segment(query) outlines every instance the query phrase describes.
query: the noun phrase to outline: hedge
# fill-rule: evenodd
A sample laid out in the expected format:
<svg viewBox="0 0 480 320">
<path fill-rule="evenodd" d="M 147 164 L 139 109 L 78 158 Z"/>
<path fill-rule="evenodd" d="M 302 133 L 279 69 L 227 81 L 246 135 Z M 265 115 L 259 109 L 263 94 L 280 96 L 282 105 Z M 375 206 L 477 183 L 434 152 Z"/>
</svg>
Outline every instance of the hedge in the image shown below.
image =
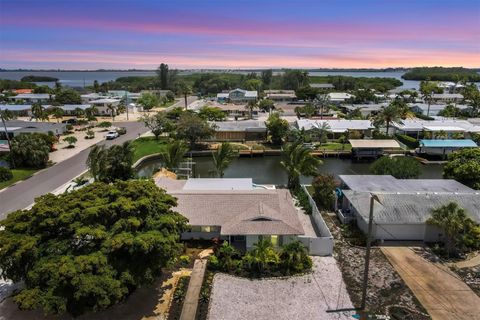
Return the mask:
<svg viewBox="0 0 480 320">
<path fill-rule="evenodd" d="M 407 135 L 395 134 L 396 137 L 400 142 L 404 144 L 408 147 L 412 149 L 419 147 L 419 142 L 414 138 Z"/>
</svg>

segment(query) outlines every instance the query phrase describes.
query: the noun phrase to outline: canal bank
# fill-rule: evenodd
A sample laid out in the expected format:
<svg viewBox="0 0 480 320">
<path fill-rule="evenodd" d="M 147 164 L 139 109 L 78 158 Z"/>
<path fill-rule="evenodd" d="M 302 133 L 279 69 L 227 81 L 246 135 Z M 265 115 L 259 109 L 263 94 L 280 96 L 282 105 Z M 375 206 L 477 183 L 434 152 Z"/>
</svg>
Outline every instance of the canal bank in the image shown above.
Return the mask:
<svg viewBox="0 0 480 320">
<path fill-rule="evenodd" d="M 253 178 L 253 182 L 259 184 L 275 184 L 279 185 L 286 184 L 287 180 L 287 176 L 281 164 L 282 156 L 264 156 L 262 157 L 241 157 L 234 159 L 225 172 L 225 178 Z M 326 158 L 322 160 L 323 164 L 319 166 L 319 173 L 330 173 L 336 176 L 343 174 L 369 174 L 369 167 L 372 162 L 354 162 L 349 159 L 335 158 Z M 214 168 L 211 157 L 194 157 L 192 167 L 193 176 L 205 178 L 213 176 Z M 137 170 L 140 177 L 151 177 L 161 166 L 160 158 L 151 158 L 138 164 Z M 428 165 L 422 165 L 422 172 L 419 178 L 428 179 L 442 179 L 443 166 L 439 164 L 430 164 Z M 311 184 L 311 178 L 307 177 L 301 177 L 301 183 L 307 184 Z"/>
</svg>

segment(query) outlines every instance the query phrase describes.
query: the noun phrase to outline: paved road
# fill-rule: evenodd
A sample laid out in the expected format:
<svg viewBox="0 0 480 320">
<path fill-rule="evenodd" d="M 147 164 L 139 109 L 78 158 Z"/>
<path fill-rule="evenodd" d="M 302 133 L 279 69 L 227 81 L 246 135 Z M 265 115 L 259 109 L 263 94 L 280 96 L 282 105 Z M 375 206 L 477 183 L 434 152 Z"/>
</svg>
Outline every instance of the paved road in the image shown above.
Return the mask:
<svg viewBox="0 0 480 320">
<path fill-rule="evenodd" d="M 0 193 L 0 220 L 5 218 L 8 213 L 16 210 L 25 208 L 32 204 L 35 198 L 52 191 L 63 185 L 86 170 L 85 164 L 89 151 L 89 147 L 78 154 L 47 169 L 42 171 L 28 179 L 17 184 L 1 192 Z M 108 146 L 114 144 L 119 144 L 135 138 L 148 130 L 142 123 L 136 122 L 115 122 L 115 126 L 123 126 L 127 128 L 127 133 L 114 140 L 100 142 L 100 144 L 104 144 Z"/>
<path fill-rule="evenodd" d="M 168 112 L 174 108 L 179 107 L 185 108 L 185 101 L 183 97 L 181 99 L 174 104 L 169 107 L 168 107 L 163 110 Z M 187 106 L 198 99 L 198 97 L 196 96 L 187 96 Z"/>
<path fill-rule="evenodd" d="M 412 291 L 434 320 L 448 320 L 452 319 L 461 320 L 480 319 L 480 298 L 462 281 L 442 265 L 431 263 L 415 253 L 413 248 L 403 247 L 381 247 L 382 251 Z"/>
</svg>

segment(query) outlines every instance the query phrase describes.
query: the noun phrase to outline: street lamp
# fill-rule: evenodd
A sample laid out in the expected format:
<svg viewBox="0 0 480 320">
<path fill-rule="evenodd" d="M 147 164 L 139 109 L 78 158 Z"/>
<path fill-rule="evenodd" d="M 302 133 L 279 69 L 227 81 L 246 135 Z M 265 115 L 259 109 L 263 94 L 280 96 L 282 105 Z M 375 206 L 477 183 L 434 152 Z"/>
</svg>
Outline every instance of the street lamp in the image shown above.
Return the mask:
<svg viewBox="0 0 480 320">
<path fill-rule="evenodd" d="M 371 242 L 372 238 L 373 218 L 374 206 L 375 200 L 380 202 L 377 195 L 370 193 L 370 201 L 369 220 L 368 225 L 367 242 L 365 258 L 364 278 L 363 281 L 362 291 L 361 310 L 365 310 L 366 304 L 367 285 L 368 281 L 369 267 L 370 260 Z"/>
</svg>

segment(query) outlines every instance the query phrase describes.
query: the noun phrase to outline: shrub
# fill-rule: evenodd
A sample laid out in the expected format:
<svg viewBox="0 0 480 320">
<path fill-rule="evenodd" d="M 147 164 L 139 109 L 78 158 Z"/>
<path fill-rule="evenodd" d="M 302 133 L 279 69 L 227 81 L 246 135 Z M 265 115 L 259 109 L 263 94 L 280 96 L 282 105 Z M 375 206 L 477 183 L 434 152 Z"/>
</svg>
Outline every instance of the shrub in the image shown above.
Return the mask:
<svg viewBox="0 0 480 320">
<path fill-rule="evenodd" d="M 68 148 L 74 148 L 75 143 L 78 141 L 76 137 L 72 136 L 68 136 L 63 139 L 63 140 L 68 143 Z"/>
<path fill-rule="evenodd" d="M 95 132 L 91 130 L 87 130 L 86 133 L 85 139 L 93 139 L 95 136 Z"/>
<path fill-rule="evenodd" d="M 10 180 L 13 178 L 13 175 L 10 169 L 4 167 L 0 167 L 0 182 L 2 182 Z"/>
<path fill-rule="evenodd" d="M 400 142 L 404 144 L 411 149 L 413 149 L 418 148 L 419 144 L 419 142 L 414 138 L 407 135 L 405 135 L 397 134 L 396 137 Z"/>
<path fill-rule="evenodd" d="M 312 265 L 312 261 L 308 254 L 308 251 L 302 243 L 298 241 L 295 241 L 283 246 L 280 255 L 280 265 L 283 273 L 287 275 L 291 274 L 300 273 L 311 269 Z"/>
<path fill-rule="evenodd" d="M 271 242 L 265 239 L 257 242 L 252 250 L 247 252 L 243 257 L 228 242 L 224 242 L 214 253 L 209 259 L 209 269 L 214 270 L 231 273 L 242 276 L 258 277 L 261 276 L 282 276 L 305 272 L 311 269 L 312 263 L 307 250 L 298 240 L 283 246 L 278 250 L 274 248 Z"/>
<path fill-rule="evenodd" d="M 336 185 L 334 176 L 330 174 L 321 174 L 313 179 L 312 186 L 314 190 L 312 197 L 315 201 L 319 209 L 327 210 L 331 210 L 333 203 L 335 199 L 334 191 Z"/>
<path fill-rule="evenodd" d="M 391 175 L 398 179 L 405 179 L 418 178 L 421 172 L 420 163 L 413 158 L 404 156 L 393 157 L 383 156 L 375 161 L 370 166 L 369 170 L 372 174 L 379 175 Z"/>
<path fill-rule="evenodd" d="M 304 188 L 298 188 L 298 189 L 294 191 L 294 195 L 297 201 L 297 204 L 303 209 L 306 214 L 311 214 L 312 212 L 312 208 L 309 201 L 308 196 L 303 189 Z"/>
<path fill-rule="evenodd" d="M 97 126 L 97 127 L 107 129 L 111 127 L 112 125 L 112 123 L 107 121 L 102 121 L 104 122 L 100 122 Z"/>
<path fill-rule="evenodd" d="M 191 261 L 190 257 L 187 255 L 181 255 L 179 258 L 179 263 L 180 265 L 185 267 L 189 265 Z"/>
</svg>

